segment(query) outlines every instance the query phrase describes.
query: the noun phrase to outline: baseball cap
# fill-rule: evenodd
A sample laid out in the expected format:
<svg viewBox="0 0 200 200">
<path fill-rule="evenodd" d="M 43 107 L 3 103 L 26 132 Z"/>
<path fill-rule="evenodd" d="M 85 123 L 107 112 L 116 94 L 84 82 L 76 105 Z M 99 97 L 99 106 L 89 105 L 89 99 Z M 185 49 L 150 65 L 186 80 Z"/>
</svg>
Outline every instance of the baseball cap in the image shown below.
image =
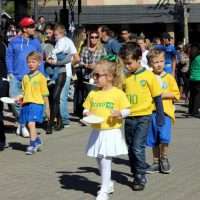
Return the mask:
<svg viewBox="0 0 200 200">
<path fill-rule="evenodd" d="M 21 19 L 19 23 L 20 27 L 22 28 L 31 27 L 35 25 L 35 21 L 30 17 L 25 17 Z"/>
</svg>

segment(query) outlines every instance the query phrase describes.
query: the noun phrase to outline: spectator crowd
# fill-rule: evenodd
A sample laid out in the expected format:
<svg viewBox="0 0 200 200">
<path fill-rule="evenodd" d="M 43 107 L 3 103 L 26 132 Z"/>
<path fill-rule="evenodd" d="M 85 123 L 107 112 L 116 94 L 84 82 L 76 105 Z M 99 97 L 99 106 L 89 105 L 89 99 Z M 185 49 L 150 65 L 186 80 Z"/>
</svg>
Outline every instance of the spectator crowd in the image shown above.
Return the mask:
<svg viewBox="0 0 200 200">
<path fill-rule="evenodd" d="M 0 97 L 9 97 L 15 101 L 7 106 L 17 121 L 16 134 L 28 138 L 30 142 L 25 153 L 31 155 L 39 151 L 43 143 L 42 139 L 37 133 L 37 123 L 42 123 L 47 134 L 53 134 L 70 126 L 69 100 L 73 101 L 73 114 L 77 116 L 79 120 L 78 127 L 87 125 L 85 118 L 93 116 L 98 116 L 104 120 L 92 125 L 92 130 L 87 147 L 87 155 L 96 158 L 102 179 L 101 187 L 97 194 L 96 200 L 108 200 L 110 193 L 114 192 L 114 184 L 111 178 L 111 167 L 112 157 L 124 154 L 128 154 L 133 181 L 133 189 L 137 191 L 144 189 L 147 181 L 145 174 L 159 172 L 167 174 L 171 172 L 171 167 L 168 156 L 168 150 L 171 142 L 172 128 L 175 118 L 175 109 L 174 104 L 180 100 L 188 107 L 188 116 L 200 118 L 200 45 L 196 43 L 190 44 L 179 43 L 167 32 L 161 33 L 160 37 L 146 38 L 144 34 L 137 35 L 126 28 L 121 29 L 119 34 L 113 32 L 108 26 L 102 25 L 92 28 L 78 27 L 75 31 L 72 38 L 68 37 L 67 31 L 63 25 L 59 24 L 47 23 L 42 15 L 36 23 L 31 17 L 25 17 L 21 19 L 17 29 L 13 24 L 9 26 L 5 37 L 0 36 Z M 6 129 L 3 115 L 4 103 L 0 101 L 0 149 L 3 150 L 9 146 L 6 140 Z M 146 163 L 145 154 L 146 146 L 152 147 L 153 161 L 151 165 Z M 121 131 L 124 122 L 125 135 Z"/>
</svg>

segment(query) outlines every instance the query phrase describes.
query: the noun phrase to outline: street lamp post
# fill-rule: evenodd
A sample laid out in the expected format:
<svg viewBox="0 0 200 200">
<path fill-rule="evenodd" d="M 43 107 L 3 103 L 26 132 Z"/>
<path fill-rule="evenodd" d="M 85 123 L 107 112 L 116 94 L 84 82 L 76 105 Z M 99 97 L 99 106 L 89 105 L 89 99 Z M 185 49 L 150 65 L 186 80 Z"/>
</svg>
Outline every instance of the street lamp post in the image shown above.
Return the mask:
<svg viewBox="0 0 200 200">
<path fill-rule="evenodd" d="M 182 25 L 183 27 L 183 38 L 184 36 L 183 40 L 184 44 L 190 43 L 189 42 L 189 29 L 188 25 L 189 15 L 189 10 L 188 6 L 189 0 L 175 0 L 175 7 L 176 11 L 175 13 L 178 20 Z"/>
<path fill-rule="evenodd" d="M 183 5 L 183 11 L 184 25 L 184 44 L 188 44 L 189 42 L 189 34 L 188 21 L 189 15 L 187 6 L 184 2 Z"/>
<path fill-rule="evenodd" d="M 1 19 L 2 13 L 2 0 L 0 0 L 0 32 L 2 29 L 2 17 Z"/>
<path fill-rule="evenodd" d="M 38 0 L 34 0 L 34 17 L 36 21 L 38 18 Z"/>
</svg>

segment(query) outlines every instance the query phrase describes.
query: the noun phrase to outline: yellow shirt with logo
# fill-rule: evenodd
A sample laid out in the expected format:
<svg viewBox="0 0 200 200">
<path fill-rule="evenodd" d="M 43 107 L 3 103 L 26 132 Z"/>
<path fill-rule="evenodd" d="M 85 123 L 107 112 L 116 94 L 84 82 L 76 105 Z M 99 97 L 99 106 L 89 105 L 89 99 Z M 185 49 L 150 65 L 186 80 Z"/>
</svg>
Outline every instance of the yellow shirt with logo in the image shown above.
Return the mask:
<svg viewBox="0 0 200 200">
<path fill-rule="evenodd" d="M 131 105 L 131 111 L 130 116 L 143 116 L 152 114 L 152 108 L 153 98 L 157 96 L 161 95 L 161 89 L 157 79 L 155 75 L 150 71 L 143 68 L 140 68 L 133 74 L 128 75 L 125 79 L 124 82 L 124 86 L 125 92 L 128 98 Z"/>
<path fill-rule="evenodd" d="M 160 84 L 162 92 L 162 94 L 171 93 L 174 95 L 175 99 L 175 100 L 179 100 L 180 96 L 180 94 L 175 78 L 170 74 L 166 73 L 158 77 Z M 175 122 L 175 108 L 172 99 L 162 99 L 163 106 L 164 110 L 164 113 L 174 120 Z M 155 110 L 155 106 L 154 104 L 154 108 Z"/>
<path fill-rule="evenodd" d="M 44 96 L 48 96 L 49 94 L 49 92 L 47 86 L 47 81 L 45 77 L 42 73 L 38 71 L 34 74 L 28 74 L 23 77 L 22 84 L 23 100 L 23 104 L 27 103 L 44 104 Z"/>
<path fill-rule="evenodd" d="M 122 125 L 122 119 L 114 118 L 116 117 L 111 117 L 111 114 L 113 110 L 117 110 L 119 111 L 130 107 L 130 105 L 127 98 L 125 93 L 121 90 L 115 87 L 113 87 L 109 90 L 104 91 L 102 90 L 94 90 L 90 92 L 85 101 L 83 105 L 84 108 L 88 110 L 93 114 L 94 114 L 103 118 L 105 120 L 101 124 L 97 124 L 91 126 L 94 128 L 101 129 L 107 129 L 120 128 Z"/>
</svg>

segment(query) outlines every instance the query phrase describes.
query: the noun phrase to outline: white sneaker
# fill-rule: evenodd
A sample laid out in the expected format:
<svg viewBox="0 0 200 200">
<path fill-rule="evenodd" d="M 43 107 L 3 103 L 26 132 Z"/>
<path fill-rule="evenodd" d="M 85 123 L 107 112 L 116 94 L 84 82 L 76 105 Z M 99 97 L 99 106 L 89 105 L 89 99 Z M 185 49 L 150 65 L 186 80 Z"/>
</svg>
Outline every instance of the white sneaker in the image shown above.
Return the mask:
<svg viewBox="0 0 200 200">
<path fill-rule="evenodd" d="M 96 200 L 109 200 L 109 196 L 108 193 L 104 192 L 100 191 L 102 192 L 99 192 L 98 197 L 97 195 Z"/>
<path fill-rule="evenodd" d="M 107 193 L 110 194 L 114 193 L 114 182 L 112 180 L 109 185 L 109 187 Z"/>
<path fill-rule="evenodd" d="M 29 132 L 25 126 L 23 128 L 22 126 L 21 133 L 22 131 L 22 136 L 26 138 L 30 136 L 29 133 Z"/>
<path fill-rule="evenodd" d="M 110 194 L 114 193 L 114 183 L 115 182 L 111 181 L 108 188 L 107 193 Z M 100 190 L 96 193 L 98 194 L 102 191 Z"/>
<path fill-rule="evenodd" d="M 20 135 L 21 129 L 20 131 L 21 127 L 19 124 L 16 131 L 16 135 Z"/>
</svg>

